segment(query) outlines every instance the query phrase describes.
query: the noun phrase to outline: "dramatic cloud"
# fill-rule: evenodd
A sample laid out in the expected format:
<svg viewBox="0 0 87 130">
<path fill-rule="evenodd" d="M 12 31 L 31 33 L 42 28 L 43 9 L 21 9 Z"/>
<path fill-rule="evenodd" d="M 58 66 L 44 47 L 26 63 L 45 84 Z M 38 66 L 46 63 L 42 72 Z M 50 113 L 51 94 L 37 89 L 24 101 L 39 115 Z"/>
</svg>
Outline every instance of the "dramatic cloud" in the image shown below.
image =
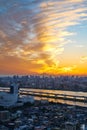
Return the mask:
<svg viewBox="0 0 87 130">
<path fill-rule="evenodd" d="M 76 65 L 72 65 L 74 66 L 63 67 L 59 69 L 60 71 L 64 73 L 68 72 L 72 72 L 72 71 L 77 69 L 77 66 Z"/>
<path fill-rule="evenodd" d="M 80 62 L 83 63 L 87 62 L 87 56 L 83 56 L 80 58 Z"/>
<path fill-rule="evenodd" d="M 28 65 L 33 73 L 33 71 L 37 72 L 39 71 L 40 73 L 47 72 L 48 70 L 49 73 L 54 71 L 57 72 L 58 70 L 59 64 L 60 62 L 58 58 L 60 54 L 62 54 L 64 50 L 64 45 L 70 42 L 70 37 L 71 35 L 75 35 L 75 32 L 68 31 L 68 28 L 76 25 L 81 23 L 82 21 L 87 19 L 87 9 L 86 4 L 87 4 L 86 0 L 43 0 L 14 0 L 10 0 L 9 2 L 6 0 L 0 0 L 0 58 L 2 58 L 5 60 L 6 57 L 10 61 L 10 57 L 15 57 L 16 60 L 17 58 L 17 62 L 21 60 L 21 64 L 23 64 L 23 62 L 28 62 L 26 63 L 28 64 L 23 67 L 28 67 Z M 67 67 L 62 69 L 68 71 Z M 11 59 L 12 62 L 14 58 L 13 59 Z"/>
</svg>

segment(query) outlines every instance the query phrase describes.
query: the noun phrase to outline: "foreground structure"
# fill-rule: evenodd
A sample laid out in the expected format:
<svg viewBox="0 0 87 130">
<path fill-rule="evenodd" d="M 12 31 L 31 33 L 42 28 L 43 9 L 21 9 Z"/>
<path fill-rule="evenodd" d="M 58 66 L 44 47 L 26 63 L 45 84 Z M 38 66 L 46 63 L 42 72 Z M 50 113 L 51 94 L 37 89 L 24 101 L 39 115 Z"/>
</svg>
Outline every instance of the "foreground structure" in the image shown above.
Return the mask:
<svg viewBox="0 0 87 130">
<path fill-rule="evenodd" d="M 11 84 L 10 88 L 10 92 L 0 92 L 0 106 L 6 107 L 10 107 L 15 105 L 17 103 L 18 99 L 18 84 L 14 84 L 16 83 L 12 84 Z"/>
</svg>

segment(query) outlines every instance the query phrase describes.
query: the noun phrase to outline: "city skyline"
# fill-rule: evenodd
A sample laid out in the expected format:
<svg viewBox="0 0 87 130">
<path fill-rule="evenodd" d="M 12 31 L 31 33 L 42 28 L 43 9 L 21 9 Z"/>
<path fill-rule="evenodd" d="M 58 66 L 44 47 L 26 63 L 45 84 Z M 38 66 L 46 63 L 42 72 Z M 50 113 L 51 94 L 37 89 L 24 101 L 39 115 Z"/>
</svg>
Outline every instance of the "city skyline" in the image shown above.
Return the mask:
<svg viewBox="0 0 87 130">
<path fill-rule="evenodd" d="M 12 75 L 17 74 L 21 75 L 26 74 L 41 74 L 46 73 L 44 74 L 61 75 L 87 75 L 87 20 L 87 1 L 85 0 L 30 0 L 16 0 L 14 1 L 0 0 L 0 75 Z"/>
</svg>

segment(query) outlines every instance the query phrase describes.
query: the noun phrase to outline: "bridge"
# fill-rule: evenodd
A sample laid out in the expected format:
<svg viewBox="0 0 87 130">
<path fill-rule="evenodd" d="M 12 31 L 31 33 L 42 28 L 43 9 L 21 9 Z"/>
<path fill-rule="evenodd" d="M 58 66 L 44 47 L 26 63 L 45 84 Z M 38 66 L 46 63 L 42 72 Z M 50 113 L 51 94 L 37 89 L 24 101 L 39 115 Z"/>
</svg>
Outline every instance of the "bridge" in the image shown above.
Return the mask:
<svg viewBox="0 0 87 130">
<path fill-rule="evenodd" d="M 74 101 L 85 102 L 87 102 L 87 97 L 85 96 L 77 96 L 73 95 L 61 94 L 57 94 L 45 92 L 38 92 L 32 91 L 22 90 L 21 88 L 20 93 L 22 95 L 28 95 L 41 97 L 52 98 L 57 99 L 61 99 Z"/>
<path fill-rule="evenodd" d="M 47 92 L 46 91 L 44 92 L 41 88 L 42 91 L 38 91 L 41 89 L 36 89 L 38 90 L 36 92 L 35 89 L 32 89 L 32 90 L 28 88 L 29 89 L 24 88 L 20 88 L 19 93 L 19 95 L 28 95 L 40 97 L 52 98 L 56 99 L 60 99 L 74 101 L 83 102 L 87 103 L 87 96 L 81 96 L 66 94 L 57 94 L 53 92 L 49 92 L 51 91 Z M 9 92 L 9 88 L 0 87 L 0 91 L 2 91 Z"/>
</svg>

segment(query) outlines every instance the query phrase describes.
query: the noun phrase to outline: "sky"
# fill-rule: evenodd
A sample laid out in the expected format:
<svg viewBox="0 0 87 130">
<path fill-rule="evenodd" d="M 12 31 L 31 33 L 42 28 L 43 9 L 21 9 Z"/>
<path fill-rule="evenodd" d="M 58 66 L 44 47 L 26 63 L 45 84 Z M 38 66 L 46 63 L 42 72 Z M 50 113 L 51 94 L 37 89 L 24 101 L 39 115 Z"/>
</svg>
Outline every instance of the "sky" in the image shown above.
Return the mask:
<svg viewBox="0 0 87 130">
<path fill-rule="evenodd" d="M 0 75 L 4 75 L 17 74 L 21 75 L 32 74 L 41 74 L 64 75 L 87 75 L 87 0 L 0 0 Z"/>
</svg>

